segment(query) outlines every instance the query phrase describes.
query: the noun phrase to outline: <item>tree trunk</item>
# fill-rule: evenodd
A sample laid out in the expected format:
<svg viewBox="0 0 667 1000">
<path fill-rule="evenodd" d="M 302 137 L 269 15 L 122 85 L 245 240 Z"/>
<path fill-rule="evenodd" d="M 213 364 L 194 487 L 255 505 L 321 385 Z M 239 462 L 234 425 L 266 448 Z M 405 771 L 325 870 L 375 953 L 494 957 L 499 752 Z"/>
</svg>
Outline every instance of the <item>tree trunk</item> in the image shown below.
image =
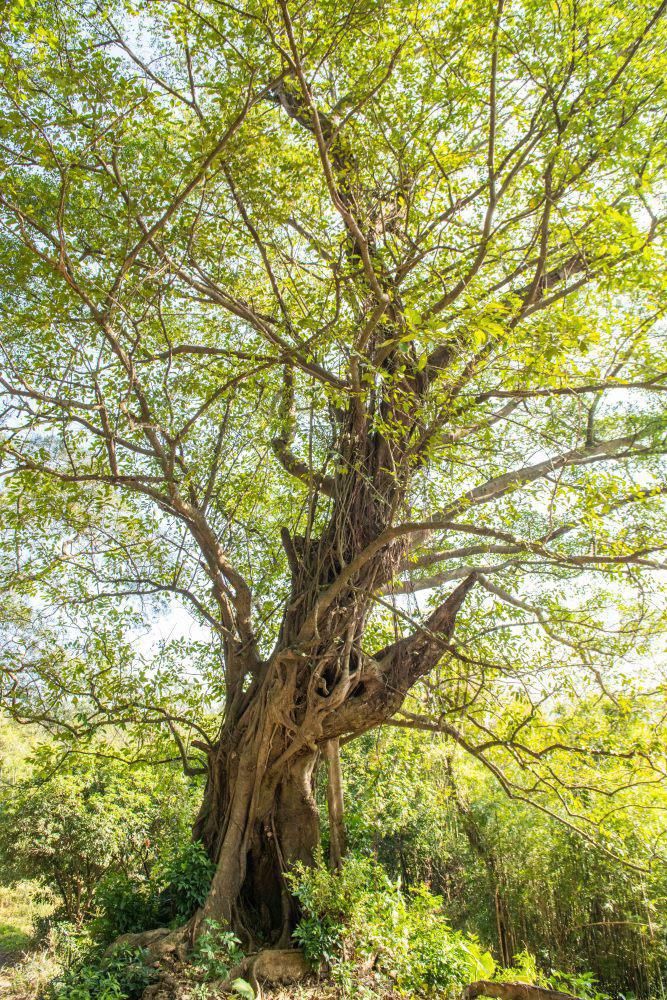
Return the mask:
<svg viewBox="0 0 667 1000">
<path fill-rule="evenodd" d="M 202 840 L 217 867 L 208 897 L 196 921 L 213 919 L 234 929 L 247 944 L 268 943 L 284 947 L 289 944 L 298 915 L 284 876 L 297 862 L 311 865 L 320 835 L 319 817 L 314 795 L 314 774 L 319 750 L 308 743 L 294 751 L 295 744 L 283 727 L 270 723 L 276 713 L 267 708 L 263 699 L 259 699 L 257 710 L 250 713 L 258 717 L 259 727 L 248 726 L 242 740 L 222 741 L 217 753 L 209 762 L 209 778 L 202 808 L 195 824 L 193 835 Z M 262 704 L 265 718 L 259 718 Z"/>
<path fill-rule="evenodd" d="M 313 793 L 313 775 L 320 752 L 329 753 L 341 736 L 353 736 L 381 724 L 399 709 L 408 690 L 441 658 L 443 643 L 451 636 L 457 611 L 474 581 L 473 575 L 462 581 L 419 630 L 369 655 L 361 646 L 365 625 L 373 605 L 372 593 L 390 579 L 404 554 L 402 539 L 378 541 L 390 518 L 393 477 L 386 478 L 387 498 L 378 497 L 376 480 L 370 495 L 366 479 L 343 478 L 339 503 L 335 505 L 329 526 L 318 540 L 282 533 L 291 574 L 291 590 L 274 653 L 262 662 L 248 643 L 228 643 L 226 654 L 227 706 L 217 745 L 209 750 L 207 791 L 194 831 L 217 866 L 209 895 L 194 921 L 194 934 L 203 920 L 214 919 L 232 928 L 247 942 L 288 944 L 298 915 L 285 878 L 296 862 L 311 863 L 319 840 L 319 821 Z M 343 849 L 341 782 L 334 760 L 330 798 L 334 866 L 339 864 Z"/>
</svg>

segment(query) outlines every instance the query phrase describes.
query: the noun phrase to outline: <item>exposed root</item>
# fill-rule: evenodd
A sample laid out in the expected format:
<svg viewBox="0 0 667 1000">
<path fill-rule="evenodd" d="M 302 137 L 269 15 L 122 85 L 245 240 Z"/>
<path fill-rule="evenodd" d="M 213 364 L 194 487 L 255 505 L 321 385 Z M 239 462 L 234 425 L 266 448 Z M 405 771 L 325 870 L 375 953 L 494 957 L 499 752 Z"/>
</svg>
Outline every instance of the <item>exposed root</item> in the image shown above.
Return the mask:
<svg viewBox="0 0 667 1000">
<path fill-rule="evenodd" d="M 163 928 L 158 928 L 138 933 L 129 933 L 118 937 L 107 950 L 107 955 L 119 948 L 140 948 L 145 950 L 152 961 L 158 961 L 168 955 L 174 955 L 180 960 L 184 960 L 187 952 L 190 939 L 190 925 L 186 924 L 174 930 Z"/>
<path fill-rule="evenodd" d="M 301 951 L 294 949 L 265 949 L 242 960 L 232 971 L 224 986 L 228 987 L 237 978 L 246 979 L 254 989 L 257 1000 L 263 1000 L 262 985 L 291 984 L 299 982 L 306 978 L 312 971 Z"/>
<path fill-rule="evenodd" d="M 571 994 L 549 989 L 534 986 L 519 982 L 494 982 L 482 980 L 471 983 L 463 992 L 463 1000 L 474 1000 L 478 997 L 490 997 L 499 1000 L 581 1000 Z"/>
</svg>

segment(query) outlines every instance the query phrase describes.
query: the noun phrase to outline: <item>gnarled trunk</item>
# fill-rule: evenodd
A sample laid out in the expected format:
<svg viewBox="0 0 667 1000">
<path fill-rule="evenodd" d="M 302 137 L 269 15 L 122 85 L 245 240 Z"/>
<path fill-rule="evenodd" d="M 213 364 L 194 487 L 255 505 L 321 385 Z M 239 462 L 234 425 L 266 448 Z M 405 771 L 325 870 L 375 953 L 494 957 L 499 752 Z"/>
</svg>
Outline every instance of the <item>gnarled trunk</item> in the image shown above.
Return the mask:
<svg viewBox="0 0 667 1000">
<path fill-rule="evenodd" d="M 371 475 L 340 475 L 331 491 L 334 500 L 328 524 L 319 536 L 293 536 L 284 528 L 282 539 L 290 569 L 291 587 L 274 653 L 262 662 L 251 640 L 228 643 L 226 653 L 228 701 L 218 743 L 209 754 L 209 778 L 204 802 L 195 827 L 195 836 L 202 839 L 217 867 L 209 895 L 195 923 L 211 917 L 233 928 L 247 940 L 287 944 L 297 916 L 284 876 L 297 861 L 311 863 L 319 837 L 319 822 L 313 794 L 314 771 L 319 754 L 328 746 L 382 724 L 399 709 L 409 689 L 442 658 L 443 644 L 450 638 L 457 612 L 474 581 L 474 574 L 463 580 L 417 632 L 370 654 L 361 645 L 376 592 L 390 581 L 405 555 L 405 539 L 390 529 L 393 511 L 401 496 L 401 486 L 389 470 L 401 463 L 402 450 L 392 457 L 390 444 L 358 423 L 354 411 L 341 431 L 341 454 L 347 454 L 350 469 L 361 454 Z M 334 836 L 340 841 L 341 819 L 333 802 Z M 339 864 L 342 844 L 336 842 L 334 864 Z"/>
<path fill-rule="evenodd" d="M 210 856 L 218 863 L 209 894 L 197 920 L 214 919 L 233 928 L 246 942 L 288 945 L 298 915 L 284 876 L 296 862 L 312 863 L 320 832 L 319 817 L 314 795 L 315 770 L 319 753 L 314 745 L 308 744 L 295 750 L 285 729 L 263 719 L 259 727 L 235 746 L 221 747 L 209 763 L 209 779 L 203 804 L 194 829 L 194 836 L 202 839 Z"/>
</svg>

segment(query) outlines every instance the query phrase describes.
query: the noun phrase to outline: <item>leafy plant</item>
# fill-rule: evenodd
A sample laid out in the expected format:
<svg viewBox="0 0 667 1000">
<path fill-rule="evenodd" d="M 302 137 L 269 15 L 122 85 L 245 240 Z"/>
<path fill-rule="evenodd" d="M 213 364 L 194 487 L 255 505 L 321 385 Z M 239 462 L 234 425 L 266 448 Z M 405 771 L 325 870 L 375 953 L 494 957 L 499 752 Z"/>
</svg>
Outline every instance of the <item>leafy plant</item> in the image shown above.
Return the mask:
<svg viewBox="0 0 667 1000">
<path fill-rule="evenodd" d="M 303 917 L 294 931 L 293 936 L 302 949 L 305 957 L 313 969 L 317 969 L 323 961 L 329 966 L 333 965 L 340 953 L 344 934 L 344 926 L 328 917 L 319 918 L 314 916 Z"/>
<path fill-rule="evenodd" d="M 572 994 L 585 1000 L 609 1000 L 609 994 L 599 989 L 596 977 L 591 972 L 567 973 L 553 969 L 548 976 L 548 985 L 554 989 Z"/>
<path fill-rule="evenodd" d="M 140 949 L 121 949 L 113 950 L 111 955 L 103 958 L 97 962 L 93 960 L 72 968 L 51 983 L 47 994 L 48 1000 L 138 1000 L 155 975 L 154 971 L 146 965 L 144 952 Z"/>
<path fill-rule="evenodd" d="M 255 992 L 251 984 L 243 978 L 235 978 L 231 984 L 231 988 L 234 993 L 245 1000 L 255 1000 Z"/>
<path fill-rule="evenodd" d="M 154 886 L 145 879 L 141 880 L 120 872 L 110 872 L 100 881 L 95 892 L 95 904 L 99 911 L 99 915 L 93 923 L 94 934 L 103 941 L 111 941 L 123 934 L 141 931 L 156 925 L 158 905 Z"/>
<path fill-rule="evenodd" d="M 312 869 L 297 865 L 290 877 L 292 887 L 305 912 L 294 934 L 311 966 L 326 962 L 344 993 L 350 992 L 355 970 L 372 966 L 401 991 L 422 995 L 449 990 L 457 990 L 483 972 L 488 973 L 494 970 L 493 956 L 481 949 L 476 939 L 452 930 L 444 916 L 441 899 L 422 886 L 406 895 L 398 884 L 392 883 L 380 866 L 369 858 L 349 856 L 338 873 L 328 871 L 320 852 Z"/>
<path fill-rule="evenodd" d="M 173 921 L 177 924 L 185 922 L 205 900 L 215 868 L 200 841 L 188 843 L 171 856 L 166 862 L 159 866 L 156 879 L 162 885 L 157 906 L 160 918 Z"/>
<path fill-rule="evenodd" d="M 193 962 L 203 971 L 205 980 L 212 980 L 226 978 L 231 968 L 243 958 L 244 954 L 240 946 L 240 940 L 230 931 L 222 927 L 217 921 L 210 919 L 205 922 L 203 931 L 199 935 L 193 954 Z"/>
<path fill-rule="evenodd" d="M 546 985 L 546 979 L 538 970 L 536 961 L 534 955 L 525 949 L 513 956 L 513 960 L 512 965 L 503 969 L 498 969 L 494 978 L 498 981 L 512 981 L 521 982 L 532 985 Z"/>
<path fill-rule="evenodd" d="M 79 925 L 102 907 L 113 926 L 129 928 L 140 919 L 137 910 L 146 904 L 129 884 L 142 884 L 162 853 L 173 852 L 173 843 L 185 838 L 190 794 L 182 776 L 167 774 L 157 777 L 147 768 L 134 768 L 95 756 L 74 755 L 63 762 L 61 749 L 54 744 L 34 745 L 22 766 L 22 780 L 13 786 L 0 787 L 0 862 L 5 880 L 12 885 L 26 878 L 36 879 L 51 890 L 59 902 L 57 917 Z M 178 878 L 178 872 L 166 866 L 165 883 Z M 202 864 L 191 857 L 196 878 L 201 879 Z"/>
</svg>

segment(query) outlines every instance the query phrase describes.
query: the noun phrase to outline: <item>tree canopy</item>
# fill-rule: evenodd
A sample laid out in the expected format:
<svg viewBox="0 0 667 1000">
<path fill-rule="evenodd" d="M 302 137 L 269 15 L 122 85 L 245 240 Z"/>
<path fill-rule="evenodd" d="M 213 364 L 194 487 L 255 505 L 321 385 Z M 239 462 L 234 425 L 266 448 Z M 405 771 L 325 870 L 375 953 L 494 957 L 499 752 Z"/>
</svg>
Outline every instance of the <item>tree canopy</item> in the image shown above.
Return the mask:
<svg viewBox="0 0 667 1000">
<path fill-rule="evenodd" d="M 239 856 L 229 832 L 240 814 L 250 829 L 289 767 L 310 781 L 306 754 L 384 724 L 441 731 L 484 764 L 509 794 L 555 814 L 613 853 L 613 828 L 601 829 L 611 793 L 664 780 L 662 712 L 667 429 L 665 324 L 666 3 L 508 0 L 470 4 L 406 0 L 239 1 L 10 0 L 2 14 L 0 101 L 0 329 L 2 412 L 3 704 L 18 719 L 39 721 L 77 743 L 105 726 L 164 728 L 188 770 L 208 773 L 208 802 L 196 827 L 216 861 Z M 184 605 L 202 627 L 196 638 L 137 649 L 137 632 L 165 611 Z M 284 833 L 286 861 L 313 852 Z M 233 899 L 239 890 L 221 877 L 213 891 Z M 285 789 L 282 800 L 291 817 L 305 816 Z"/>
</svg>

